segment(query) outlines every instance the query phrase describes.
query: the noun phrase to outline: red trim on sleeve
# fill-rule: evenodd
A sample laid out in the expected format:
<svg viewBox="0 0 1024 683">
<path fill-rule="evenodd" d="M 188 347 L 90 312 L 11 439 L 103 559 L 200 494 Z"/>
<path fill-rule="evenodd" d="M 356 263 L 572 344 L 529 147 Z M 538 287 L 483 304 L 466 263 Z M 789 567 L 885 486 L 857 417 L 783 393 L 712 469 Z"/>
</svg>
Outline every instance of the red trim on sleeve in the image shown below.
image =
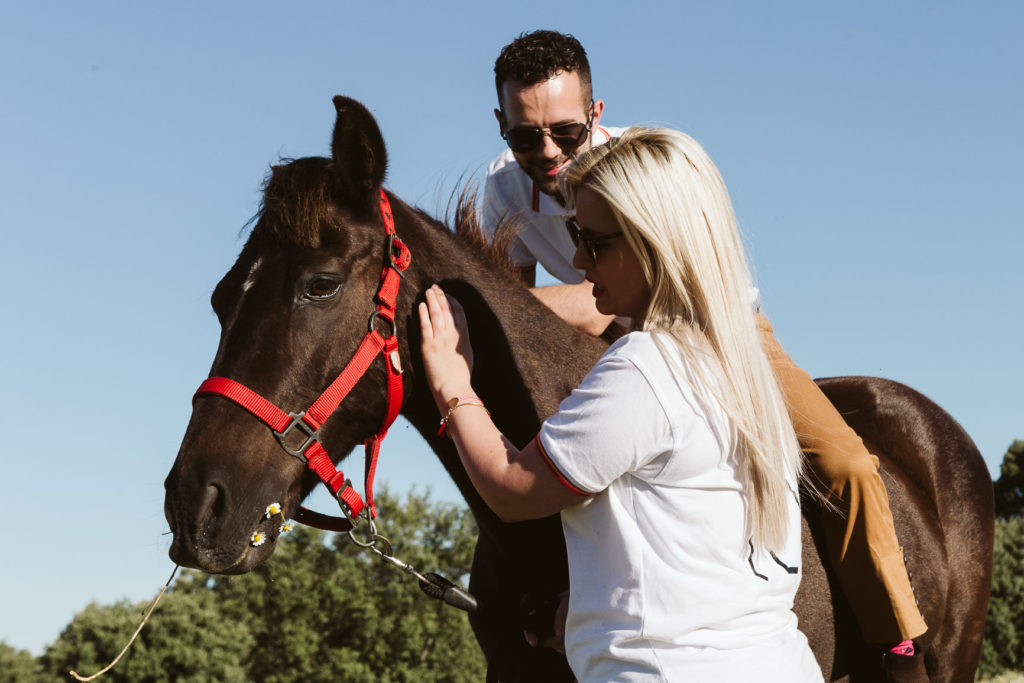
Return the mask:
<svg viewBox="0 0 1024 683">
<path fill-rule="evenodd" d="M 568 489 L 572 492 L 583 497 L 589 497 L 591 493 L 581 490 L 569 481 L 559 470 L 546 451 L 540 439 L 539 433 L 534 440 L 538 451 L 545 462 L 559 481 Z"/>
</svg>

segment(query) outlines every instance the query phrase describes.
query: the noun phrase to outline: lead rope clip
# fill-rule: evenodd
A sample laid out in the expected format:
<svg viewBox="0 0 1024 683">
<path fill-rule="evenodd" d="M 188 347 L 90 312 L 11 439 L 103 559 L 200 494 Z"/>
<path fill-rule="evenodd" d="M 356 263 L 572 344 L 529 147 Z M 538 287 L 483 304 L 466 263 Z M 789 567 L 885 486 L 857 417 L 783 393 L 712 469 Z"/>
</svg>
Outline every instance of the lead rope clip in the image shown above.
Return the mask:
<svg viewBox="0 0 1024 683">
<path fill-rule="evenodd" d="M 412 565 L 396 557 L 393 553 L 393 546 L 387 538 L 377 533 L 371 521 L 371 527 L 370 534 L 365 542 L 358 541 L 350 530 L 349 535 L 354 543 L 375 553 L 385 562 L 416 578 L 422 591 L 431 598 L 439 600 L 458 609 L 471 613 L 476 611 L 478 607 L 475 597 L 452 582 L 437 573 L 429 572 L 425 574 L 421 573 Z"/>
</svg>

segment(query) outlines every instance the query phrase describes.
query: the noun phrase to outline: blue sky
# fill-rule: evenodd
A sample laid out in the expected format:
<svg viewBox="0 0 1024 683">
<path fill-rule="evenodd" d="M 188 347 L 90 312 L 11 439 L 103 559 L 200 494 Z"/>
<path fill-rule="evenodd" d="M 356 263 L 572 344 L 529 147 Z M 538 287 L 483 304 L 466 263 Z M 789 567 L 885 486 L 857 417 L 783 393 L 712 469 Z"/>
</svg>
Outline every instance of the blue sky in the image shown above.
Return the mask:
<svg viewBox="0 0 1024 683">
<path fill-rule="evenodd" d="M 1024 436 L 1024 317 L 1021 313 L 1022 198 L 1024 6 L 1015 2 L 701 3 L 547 4 L 530 1 L 498 5 L 440 2 L 179 3 L 5 3 L 0 10 L 0 226 L 3 242 L 0 275 L 0 428 L 5 435 L 0 495 L 9 519 L 0 571 L 0 640 L 39 653 L 87 603 L 151 599 L 170 572 L 162 487 L 190 414 L 190 395 L 207 374 L 219 333 L 208 295 L 243 246 L 242 227 L 257 209 L 263 175 L 278 158 L 328 154 L 334 93 L 356 97 L 374 110 L 390 148 L 389 188 L 431 212 L 441 213 L 452 190 L 481 171 L 502 146 L 494 120 L 493 60 L 502 46 L 524 29 L 551 28 L 576 34 L 588 49 L 607 125 L 654 123 L 680 128 L 700 140 L 723 171 L 753 254 L 764 304 L 782 343 L 812 375 L 876 374 L 908 383 L 946 408 L 971 434 L 994 472 L 1011 441 Z M 449 500 L 458 495 L 411 428 L 399 422 L 384 446 L 378 477 L 399 492 L 417 486 Z"/>
</svg>

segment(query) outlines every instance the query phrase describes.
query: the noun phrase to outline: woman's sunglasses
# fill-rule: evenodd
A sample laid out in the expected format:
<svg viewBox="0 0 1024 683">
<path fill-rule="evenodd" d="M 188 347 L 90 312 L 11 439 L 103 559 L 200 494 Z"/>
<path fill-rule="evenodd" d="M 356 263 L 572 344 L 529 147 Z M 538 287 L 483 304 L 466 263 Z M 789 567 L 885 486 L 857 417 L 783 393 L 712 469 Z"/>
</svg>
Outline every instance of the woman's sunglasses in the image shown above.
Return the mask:
<svg viewBox="0 0 1024 683">
<path fill-rule="evenodd" d="M 582 244 L 591 261 L 596 264 L 599 250 L 605 243 L 622 236 L 623 232 L 605 233 L 597 237 L 585 235 L 581 230 L 574 216 L 567 216 L 564 220 L 567 230 L 574 245 L 578 247 Z"/>
<path fill-rule="evenodd" d="M 512 151 L 519 154 L 525 154 L 534 150 L 542 144 L 545 135 L 550 135 L 554 143 L 560 147 L 563 152 L 570 153 L 579 148 L 586 140 L 591 131 L 593 119 L 593 109 L 592 102 L 588 119 L 585 123 L 575 122 L 558 124 L 545 128 L 530 126 L 518 126 L 508 129 L 502 128 L 501 134 Z"/>
</svg>

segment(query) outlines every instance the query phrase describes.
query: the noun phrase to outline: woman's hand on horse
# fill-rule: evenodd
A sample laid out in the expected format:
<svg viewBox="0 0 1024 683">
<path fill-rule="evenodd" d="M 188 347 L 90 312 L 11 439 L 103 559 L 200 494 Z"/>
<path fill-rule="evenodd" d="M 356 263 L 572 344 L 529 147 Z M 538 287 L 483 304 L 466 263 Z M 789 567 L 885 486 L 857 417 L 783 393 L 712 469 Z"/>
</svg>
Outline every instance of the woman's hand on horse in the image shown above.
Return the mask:
<svg viewBox="0 0 1024 683">
<path fill-rule="evenodd" d="M 473 362 L 473 355 L 464 310 L 457 300 L 448 296 L 435 284 L 425 292 L 425 302 L 418 304 L 422 336 L 422 353 L 428 384 L 440 408 L 452 397 L 472 392 L 470 380 Z"/>
</svg>

